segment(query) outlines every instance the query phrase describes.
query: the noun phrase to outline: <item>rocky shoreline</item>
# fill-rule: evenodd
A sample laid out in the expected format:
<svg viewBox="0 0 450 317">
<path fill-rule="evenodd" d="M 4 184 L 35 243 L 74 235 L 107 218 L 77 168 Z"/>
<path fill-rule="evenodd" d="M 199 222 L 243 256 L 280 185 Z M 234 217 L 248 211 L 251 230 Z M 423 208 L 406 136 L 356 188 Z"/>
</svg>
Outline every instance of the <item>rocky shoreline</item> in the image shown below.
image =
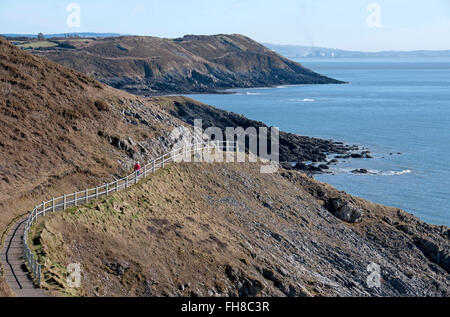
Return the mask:
<svg viewBox="0 0 450 317">
<path fill-rule="evenodd" d="M 368 159 L 372 158 L 369 151 L 362 149 L 355 145 L 347 145 L 342 142 L 331 140 L 326 140 L 280 131 L 280 162 L 282 167 L 288 170 L 297 170 L 313 174 L 322 173 L 327 171 L 331 165 L 339 163 L 338 159 L 345 159 L 349 158 L 360 159 Z M 169 114 L 188 124 L 193 125 L 195 119 L 202 118 L 203 128 L 218 127 L 224 131 L 228 127 L 242 127 L 245 129 L 249 127 L 262 128 L 260 127 L 270 128 L 262 122 L 249 119 L 242 115 L 230 112 L 213 107 L 185 97 L 154 97 L 150 99 L 165 105 L 164 108 Z M 330 155 L 335 155 L 336 158 L 329 159 Z"/>
<path fill-rule="evenodd" d="M 309 164 L 302 160 L 291 163 L 283 162 L 282 167 L 287 170 L 295 170 L 305 172 L 310 175 L 313 174 L 328 173 L 331 167 L 339 163 L 339 160 L 354 159 L 374 159 L 369 150 L 361 150 L 357 145 L 345 145 L 341 142 L 334 142 L 333 146 L 330 147 L 328 152 L 321 153 L 318 155 L 319 159 L 316 157 L 311 160 Z M 351 171 L 354 174 L 371 174 L 367 169 L 362 168 Z M 329 155 L 336 155 L 330 159 Z"/>
</svg>

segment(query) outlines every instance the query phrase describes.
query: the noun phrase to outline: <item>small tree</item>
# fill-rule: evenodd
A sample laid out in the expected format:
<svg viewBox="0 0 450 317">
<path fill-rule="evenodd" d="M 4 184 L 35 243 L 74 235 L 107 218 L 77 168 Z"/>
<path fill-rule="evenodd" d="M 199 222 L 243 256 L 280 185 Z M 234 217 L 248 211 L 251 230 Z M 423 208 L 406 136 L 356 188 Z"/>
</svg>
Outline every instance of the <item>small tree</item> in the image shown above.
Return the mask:
<svg viewBox="0 0 450 317">
<path fill-rule="evenodd" d="M 43 33 L 39 33 L 37 36 L 37 39 L 40 40 L 45 40 L 44 34 Z"/>
</svg>

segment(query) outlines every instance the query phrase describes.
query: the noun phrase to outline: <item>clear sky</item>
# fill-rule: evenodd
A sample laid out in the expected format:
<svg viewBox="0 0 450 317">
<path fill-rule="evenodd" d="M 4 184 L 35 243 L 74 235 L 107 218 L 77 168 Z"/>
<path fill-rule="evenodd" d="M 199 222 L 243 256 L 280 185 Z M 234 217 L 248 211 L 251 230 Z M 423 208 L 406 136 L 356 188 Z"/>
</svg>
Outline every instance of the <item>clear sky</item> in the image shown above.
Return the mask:
<svg viewBox="0 0 450 317">
<path fill-rule="evenodd" d="M 258 41 L 279 44 L 292 44 L 368 51 L 381 50 L 450 49 L 450 0 L 201 0 L 39 0 L 0 0 L 0 33 L 23 33 L 36 34 L 40 32 L 47 33 L 88 32 L 110 32 L 126 34 L 147 35 L 172 38 L 188 34 L 240 33 L 249 36 Z M 68 27 L 67 18 L 73 12 L 66 12 L 67 6 L 71 3 L 77 3 L 81 9 L 80 27 Z"/>
</svg>

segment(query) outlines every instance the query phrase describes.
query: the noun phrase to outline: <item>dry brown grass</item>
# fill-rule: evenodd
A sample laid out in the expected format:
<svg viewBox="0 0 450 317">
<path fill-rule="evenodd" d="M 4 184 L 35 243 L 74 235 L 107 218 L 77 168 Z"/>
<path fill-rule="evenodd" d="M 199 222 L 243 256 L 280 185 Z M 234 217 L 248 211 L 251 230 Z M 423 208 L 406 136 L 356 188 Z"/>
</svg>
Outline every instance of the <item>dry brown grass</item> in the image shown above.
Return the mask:
<svg viewBox="0 0 450 317">
<path fill-rule="evenodd" d="M 6 282 L 3 278 L 4 277 L 0 277 L 0 297 L 13 297 L 14 295 L 14 294 L 10 289 Z"/>
<path fill-rule="evenodd" d="M 96 185 L 126 172 L 133 162 L 128 153 L 116 148 L 103 135 L 125 139 L 132 137 L 135 142 L 146 142 L 151 145 L 142 156 L 148 158 L 155 156 L 163 150 L 163 142 L 156 142 L 156 137 L 167 137 L 174 125 L 181 125 L 178 121 L 158 109 L 158 104 L 103 85 L 91 78 L 47 60 L 21 51 L 0 37 L 0 235 L 4 236 L 6 227 L 19 215 L 24 215 L 42 200 Z M 146 119 L 148 125 L 135 125 L 124 120 L 121 110 L 127 110 L 139 113 Z M 138 146 L 133 146 L 138 154 L 142 151 Z"/>
<path fill-rule="evenodd" d="M 367 276 L 366 266 L 382 254 L 384 270 L 392 272 L 413 274 L 429 288 L 433 283 L 429 276 L 430 270 L 419 250 L 406 250 L 409 241 L 401 232 L 381 221 L 386 216 L 399 220 L 397 209 L 380 206 L 347 195 L 298 173 L 285 172 L 271 175 L 260 174 L 257 164 L 210 164 L 200 163 L 175 165 L 160 171 L 145 182 L 113 196 L 67 212 L 53 215 L 37 225 L 34 234 L 35 247 L 45 266 L 46 287 L 57 293 L 79 296 L 217 296 L 253 295 L 262 296 L 362 296 L 376 294 L 376 290 L 365 288 L 364 283 Z M 367 217 L 362 223 L 354 225 L 343 223 L 321 207 L 324 202 L 317 196 L 316 192 L 323 192 L 322 198 L 335 197 L 350 199 L 367 212 Z M 70 289 L 65 282 L 67 274 L 65 267 L 72 262 L 81 262 L 83 270 L 82 289 Z M 391 296 L 400 295 L 387 279 L 384 292 Z M 371 238 L 378 231 L 382 241 Z M 348 287 L 349 283 L 359 283 L 360 287 Z M 437 278 L 443 283 L 445 274 Z M 233 280 L 229 275 L 235 275 L 237 280 Z"/>
<path fill-rule="evenodd" d="M 234 183 L 243 180 L 239 174 L 245 170 L 252 171 L 243 177 L 265 192 L 276 191 L 276 185 L 263 188 L 259 171 L 246 165 L 242 167 L 236 165 L 230 170 L 223 163 L 215 166 L 208 164 L 191 164 L 180 166 L 173 166 L 159 172 L 147 182 L 127 191 L 88 206 L 72 210 L 67 213 L 54 215 L 46 222 L 35 227 L 44 247 L 40 252 L 49 256 L 45 259 L 49 287 L 73 295 L 96 296 L 163 296 L 188 295 L 192 292 L 208 296 L 207 289 L 222 295 L 238 294 L 238 290 L 230 288 L 230 283 L 224 275 L 225 266 L 230 265 L 243 271 L 250 280 L 259 274 L 256 269 L 258 261 L 253 258 L 248 246 L 244 245 L 245 241 L 254 241 L 251 230 L 233 209 L 261 209 L 261 201 L 255 198 L 251 200 L 249 188 L 243 192 L 244 183 Z M 65 271 L 63 267 L 72 261 L 79 261 L 81 257 L 85 274 L 83 290 L 78 291 L 68 288 L 65 282 Z M 115 264 L 127 263 L 129 267 L 119 279 L 108 266 L 109 262 Z M 238 187 L 231 194 L 228 188 L 223 188 L 224 183 L 222 177 L 230 172 L 234 173 L 233 185 Z M 281 295 L 281 291 L 268 287 L 263 294 Z M 289 183 L 278 176 L 278 178 L 287 189 Z M 184 285 L 192 285 L 182 291 Z M 282 205 L 282 201 L 278 200 L 275 204 Z M 220 202 L 228 199 L 230 204 Z M 269 211 L 267 217 L 271 218 Z"/>
</svg>

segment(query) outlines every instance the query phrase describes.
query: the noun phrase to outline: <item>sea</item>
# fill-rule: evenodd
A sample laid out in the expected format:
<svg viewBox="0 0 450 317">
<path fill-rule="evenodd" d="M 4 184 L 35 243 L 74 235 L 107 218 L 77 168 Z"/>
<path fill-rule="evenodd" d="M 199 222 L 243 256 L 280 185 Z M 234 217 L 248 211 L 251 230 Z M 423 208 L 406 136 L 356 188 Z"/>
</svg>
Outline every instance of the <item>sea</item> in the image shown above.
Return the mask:
<svg viewBox="0 0 450 317">
<path fill-rule="evenodd" d="M 403 209 L 431 224 L 450 226 L 450 58 L 342 59 L 313 59 L 297 60 L 303 65 L 317 72 L 349 83 L 341 85 L 302 85 L 232 90 L 233 94 L 193 95 L 189 97 L 225 110 L 234 112 L 296 134 L 334 140 L 370 149 L 373 159 L 348 159 L 331 168 L 330 173 L 314 176 L 320 181 L 328 183 L 339 189 L 374 202 Z M 366 175 L 356 175 L 351 171 L 363 168 L 370 172 Z"/>
</svg>

